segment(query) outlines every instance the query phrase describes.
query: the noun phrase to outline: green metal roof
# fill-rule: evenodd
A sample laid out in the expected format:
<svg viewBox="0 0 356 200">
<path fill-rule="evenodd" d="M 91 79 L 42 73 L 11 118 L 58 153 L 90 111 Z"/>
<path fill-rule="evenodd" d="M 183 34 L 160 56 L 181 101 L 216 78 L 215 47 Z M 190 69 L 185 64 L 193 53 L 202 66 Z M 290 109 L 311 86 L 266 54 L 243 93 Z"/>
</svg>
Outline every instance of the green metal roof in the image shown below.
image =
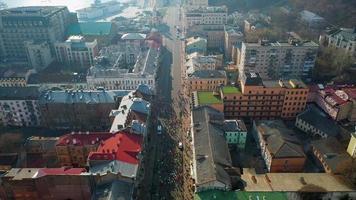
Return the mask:
<svg viewBox="0 0 356 200">
<path fill-rule="evenodd" d="M 194 200 L 248 200 L 253 199 L 253 200 L 257 199 L 264 200 L 286 200 L 288 199 L 285 193 L 281 192 L 255 192 L 235 191 L 227 191 L 213 190 L 210 190 L 201 192 L 195 194 Z"/>
<path fill-rule="evenodd" d="M 222 103 L 222 100 L 217 97 L 213 95 L 213 92 L 197 92 L 198 100 L 199 104 L 205 105 L 203 104 L 209 104 Z"/>
<path fill-rule="evenodd" d="M 111 31 L 112 25 L 112 23 L 110 22 L 81 22 L 73 24 L 72 24 L 68 27 L 67 31 L 67 35 L 109 35 Z"/>
</svg>

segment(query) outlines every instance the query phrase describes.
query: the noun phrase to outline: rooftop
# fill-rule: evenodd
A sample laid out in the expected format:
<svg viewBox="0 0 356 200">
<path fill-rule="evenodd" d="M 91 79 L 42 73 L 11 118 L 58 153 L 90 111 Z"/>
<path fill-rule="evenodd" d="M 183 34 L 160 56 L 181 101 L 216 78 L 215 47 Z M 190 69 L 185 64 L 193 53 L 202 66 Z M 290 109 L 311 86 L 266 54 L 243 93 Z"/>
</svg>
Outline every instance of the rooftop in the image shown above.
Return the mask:
<svg viewBox="0 0 356 200">
<path fill-rule="evenodd" d="M 207 106 L 196 107 L 192 112 L 193 124 L 194 124 L 193 131 L 193 160 L 195 181 L 197 186 L 206 184 L 212 181 L 218 181 L 226 186 L 226 188 L 231 188 L 231 182 L 230 177 L 225 169 L 232 166 L 231 159 L 228 147 L 226 142 L 224 136 L 223 130 L 219 127 L 218 123 L 223 121 L 223 113 Z"/>
<path fill-rule="evenodd" d="M 223 103 L 223 101 L 218 97 L 220 96 L 214 95 L 214 93 L 212 92 L 197 92 L 198 101 L 199 105 L 217 104 L 219 104 Z"/>
<path fill-rule="evenodd" d="M 319 130 L 320 130 L 329 136 L 337 136 L 340 132 L 341 131 L 340 127 L 336 124 L 334 120 L 329 119 L 324 113 L 315 106 L 314 105 L 310 105 L 304 112 L 301 113 L 296 117 L 306 122 L 314 127 Z"/>
<path fill-rule="evenodd" d="M 109 138 L 115 136 L 111 133 L 105 132 L 73 132 L 68 134 L 67 134 L 60 137 L 56 144 L 56 146 L 62 146 L 73 145 L 78 146 L 93 145 L 97 145 L 106 140 Z"/>
<path fill-rule="evenodd" d="M 132 199 L 131 194 L 133 193 L 133 189 L 134 187 L 132 183 L 128 183 L 124 181 L 122 181 L 116 180 L 112 182 L 107 184 L 101 185 L 95 188 L 95 199 L 100 200 L 130 200 Z"/>
<path fill-rule="evenodd" d="M 136 33 L 128 33 L 124 34 L 121 38 L 123 40 L 144 40 L 146 38 L 146 34 Z"/>
<path fill-rule="evenodd" d="M 204 70 L 197 70 L 193 72 L 193 73 L 189 75 L 189 77 L 205 79 L 209 79 L 220 78 L 218 79 L 226 78 L 226 72 L 223 70 L 206 70 L 202 69 Z"/>
<path fill-rule="evenodd" d="M 0 11 L 0 17 L 3 16 L 24 16 L 28 17 L 29 16 L 33 16 L 48 17 L 62 10 L 67 9 L 67 7 L 63 6 L 29 6 L 25 7 L 21 7 L 11 8 L 3 10 Z"/>
<path fill-rule="evenodd" d="M 344 177 L 327 173 L 274 173 L 258 174 L 252 169 L 248 169 L 244 168 L 241 177 L 246 183 L 245 191 L 251 192 L 255 191 L 259 192 L 264 191 L 291 192 L 326 192 L 324 191 L 333 192 L 341 192 L 343 191 L 348 192 L 354 191 L 354 188 L 346 181 Z"/>
<path fill-rule="evenodd" d="M 35 86 L 30 86 L 28 87 L 0 87 L 0 99 L 3 100 L 37 100 L 39 97 L 40 96 L 39 87 Z"/>
<path fill-rule="evenodd" d="M 205 7 L 200 7 L 196 8 L 196 7 L 187 8 L 186 11 L 187 14 L 192 13 L 197 13 L 195 12 L 202 13 L 227 13 L 228 10 L 226 6 L 209 6 Z"/>
<path fill-rule="evenodd" d="M 64 168 L 13 168 L 5 174 L 5 177 L 11 177 L 13 181 L 14 180 L 30 179 L 34 178 L 38 178 L 49 175 L 79 175 L 82 173 L 86 172 L 86 168 L 68 168 L 62 167 Z"/>
<path fill-rule="evenodd" d="M 68 28 L 66 34 L 67 35 L 92 35 L 96 36 L 101 35 L 109 35 L 111 32 L 112 27 L 112 23 L 110 22 L 78 22 L 80 23 L 71 24 Z"/>
<path fill-rule="evenodd" d="M 114 136 L 107 139 L 100 144 L 96 152 L 91 152 L 88 157 L 88 159 L 93 160 L 117 160 L 121 161 L 125 163 L 134 164 L 138 164 L 139 160 L 138 161 L 138 156 L 142 149 L 143 137 L 140 135 L 132 134 L 122 131 L 121 131 Z"/>
<path fill-rule="evenodd" d="M 241 94 L 241 92 L 239 88 L 232 86 L 226 86 L 222 87 L 222 90 L 223 94 Z"/>
<path fill-rule="evenodd" d="M 295 132 L 291 129 L 287 128 L 283 121 L 279 120 L 256 120 L 255 122 L 258 132 L 261 136 L 263 140 L 265 140 L 267 148 L 271 153 L 273 158 L 278 158 L 299 157 L 305 157 L 302 144 L 300 140 L 296 136 Z"/>
<path fill-rule="evenodd" d="M 241 120 L 225 120 L 224 123 L 223 127 L 225 132 L 228 131 L 240 131 L 247 132 L 247 129 L 244 122 Z"/>
<path fill-rule="evenodd" d="M 333 37 L 342 37 L 340 38 L 344 41 L 356 41 L 356 28 L 343 28 L 339 29 L 335 29 L 328 31 L 328 34 Z"/>
<path fill-rule="evenodd" d="M 111 90 L 107 91 L 103 89 L 97 90 L 69 90 L 53 91 L 51 90 L 42 92 L 40 98 L 39 97 L 40 104 L 53 103 L 62 103 L 66 104 L 79 103 L 91 104 L 106 103 L 116 103 L 116 101 L 118 97 L 122 97 L 129 93 L 131 91 L 123 90 Z"/>
<path fill-rule="evenodd" d="M 288 200 L 287 195 L 283 192 L 256 192 L 236 191 L 232 191 L 212 190 L 206 190 L 208 191 L 203 191 L 195 194 L 194 199 L 195 200 L 227 200 L 225 199 L 234 200 L 247 200 L 255 199 L 276 200 Z"/>
</svg>

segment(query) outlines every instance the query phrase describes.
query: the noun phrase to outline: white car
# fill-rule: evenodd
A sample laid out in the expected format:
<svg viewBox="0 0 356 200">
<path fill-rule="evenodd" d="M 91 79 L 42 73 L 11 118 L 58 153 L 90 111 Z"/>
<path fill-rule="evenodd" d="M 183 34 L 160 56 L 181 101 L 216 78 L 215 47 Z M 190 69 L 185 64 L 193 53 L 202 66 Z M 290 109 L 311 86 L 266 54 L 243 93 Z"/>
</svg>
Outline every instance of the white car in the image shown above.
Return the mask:
<svg viewBox="0 0 356 200">
<path fill-rule="evenodd" d="M 157 130 L 157 134 L 160 134 L 158 135 L 162 134 L 162 126 L 160 125 L 158 125 Z"/>
<path fill-rule="evenodd" d="M 181 142 L 178 143 L 178 148 L 181 149 L 183 149 L 183 143 Z"/>
</svg>

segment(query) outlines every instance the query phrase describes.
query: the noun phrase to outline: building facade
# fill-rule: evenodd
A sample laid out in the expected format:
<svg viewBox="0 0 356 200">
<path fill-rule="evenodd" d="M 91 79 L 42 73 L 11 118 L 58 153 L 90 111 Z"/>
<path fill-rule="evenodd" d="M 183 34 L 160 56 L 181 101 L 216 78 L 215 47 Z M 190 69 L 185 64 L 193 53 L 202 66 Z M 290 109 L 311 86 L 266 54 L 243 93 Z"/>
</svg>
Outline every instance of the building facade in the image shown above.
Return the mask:
<svg viewBox="0 0 356 200">
<path fill-rule="evenodd" d="M 41 122 L 41 115 L 39 111 L 39 97 L 40 95 L 38 87 L 30 86 L 32 87 L 0 87 L 0 121 L 3 126 L 18 126 L 33 127 L 40 126 Z"/>
<path fill-rule="evenodd" d="M 306 156 L 303 150 L 302 142 L 296 137 L 294 131 L 286 127 L 282 120 L 260 120 L 258 121 L 254 121 L 253 126 L 253 134 L 259 148 L 262 156 L 265 162 L 268 172 L 302 172 L 304 169 L 304 165 L 306 160 Z"/>
<path fill-rule="evenodd" d="M 109 91 L 101 90 L 68 90 L 64 91 L 48 91 L 41 93 L 39 100 L 39 108 L 42 118 L 42 126 L 47 127 L 63 129 L 82 130 L 82 131 L 91 130 L 106 130 L 110 127 L 111 123 L 109 115 L 111 110 L 116 108 L 121 100 L 122 97 L 128 93 L 128 91 L 117 91 L 113 90 Z"/>
<path fill-rule="evenodd" d="M 219 86 L 226 85 L 227 81 L 227 79 L 226 72 L 222 70 L 199 70 L 199 71 L 192 72 L 194 73 L 188 75 L 187 79 L 189 86 L 188 85 L 189 89 L 190 92 L 195 91 L 213 91 L 217 90 Z"/>
<path fill-rule="evenodd" d="M 354 57 L 356 57 L 356 28 L 341 28 L 339 29 L 334 29 L 327 31 L 325 35 L 321 35 L 319 39 L 320 45 L 324 45 L 330 47 L 332 47 L 343 50 L 348 54 Z"/>
<path fill-rule="evenodd" d="M 224 123 L 223 128 L 224 126 L 224 132 L 227 143 L 231 146 L 235 146 L 242 150 L 246 149 L 245 148 L 246 141 L 247 135 L 247 130 L 245 125 L 243 121 L 241 120 L 225 120 Z"/>
<path fill-rule="evenodd" d="M 267 79 L 292 78 L 310 78 L 314 67 L 317 55 L 318 45 L 312 41 L 308 42 L 301 42 L 290 39 L 288 43 L 278 42 L 273 43 L 264 41 L 260 41 L 259 43 L 247 43 L 243 42 L 241 48 L 240 55 L 237 55 L 237 64 L 240 74 L 247 72 L 258 72 L 262 78 Z"/>
<path fill-rule="evenodd" d="M 243 39 L 243 33 L 235 28 L 234 27 L 224 26 L 224 54 L 226 59 L 231 61 L 232 57 L 233 46 L 237 44 L 237 43 L 241 43 Z"/>
<path fill-rule="evenodd" d="M 191 37 L 186 40 L 185 51 L 188 55 L 189 54 L 196 52 L 203 54 L 203 55 L 206 54 L 207 50 L 207 39 L 199 37 Z"/>
<path fill-rule="evenodd" d="M 27 59 L 31 67 L 37 70 L 40 70 L 45 68 L 51 64 L 54 60 L 54 58 L 52 55 L 50 47 L 48 43 L 46 42 L 25 41 L 25 47 L 27 51 Z"/>
<path fill-rule="evenodd" d="M 88 68 L 94 64 L 94 59 L 98 54 L 98 46 L 96 38 L 93 42 L 86 42 L 84 41 L 84 37 L 80 36 L 71 36 L 64 42 L 59 42 L 55 43 L 55 49 L 57 61 L 68 65 L 79 65 L 80 67 L 84 67 Z"/>
<path fill-rule="evenodd" d="M 28 58 L 24 42 L 29 40 L 42 41 L 48 42 L 52 49 L 52 53 L 54 53 L 53 48 L 53 44 L 58 41 L 61 41 L 65 39 L 65 32 L 67 28 L 72 22 L 76 20 L 75 14 L 70 13 L 66 7 L 56 6 L 45 6 L 43 7 L 37 6 L 31 7 L 20 7 L 1 10 L 0 15 L 0 47 L 3 53 L 2 57 L 7 59 L 10 61 L 27 61 Z"/>
<path fill-rule="evenodd" d="M 304 83 L 298 80 L 281 81 L 262 81 L 261 77 L 259 77 L 258 73 L 245 73 L 240 82 L 241 87 L 224 87 L 220 90 L 221 98 L 224 102 L 224 107 L 225 117 L 229 119 L 237 118 L 270 119 L 282 118 L 287 119 L 295 118 L 297 114 L 303 111 L 306 105 L 308 93 L 308 89 Z"/>
<path fill-rule="evenodd" d="M 227 23 L 227 7 L 225 6 L 210 6 L 212 7 L 206 6 L 202 6 L 204 7 L 189 7 L 185 8 L 184 13 L 183 20 L 184 26 L 186 31 L 189 31 L 189 28 L 197 26 L 206 25 L 223 25 Z"/>
</svg>

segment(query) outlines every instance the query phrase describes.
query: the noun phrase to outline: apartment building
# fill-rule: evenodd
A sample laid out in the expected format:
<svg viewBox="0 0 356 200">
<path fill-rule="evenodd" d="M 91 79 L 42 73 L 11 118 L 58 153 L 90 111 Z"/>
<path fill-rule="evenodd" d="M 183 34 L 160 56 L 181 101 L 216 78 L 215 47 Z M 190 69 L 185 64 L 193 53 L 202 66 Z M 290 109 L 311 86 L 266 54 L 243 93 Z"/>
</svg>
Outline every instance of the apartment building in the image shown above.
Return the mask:
<svg viewBox="0 0 356 200">
<path fill-rule="evenodd" d="M 224 122 L 223 127 L 226 140 L 229 146 L 239 148 L 240 150 L 244 150 L 245 148 L 246 141 L 247 135 L 247 129 L 244 122 L 241 120 L 224 120 Z"/>
<path fill-rule="evenodd" d="M 301 141 L 296 137 L 296 133 L 291 129 L 288 129 L 284 123 L 280 120 L 259 120 L 253 122 L 253 135 L 260 150 L 263 158 L 265 162 L 268 172 L 303 172 L 305 162 L 307 158 L 303 150 L 303 145 Z"/>
<path fill-rule="evenodd" d="M 57 166 L 57 156 L 56 152 L 55 145 L 59 138 L 60 137 L 46 137 L 32 136 L 28 138 L 27 138 L 24 145 L 26 154 L 26 167 L 30 168 L 39 167 L 52 167 Z"/>
<path fill-rule="evenodd" d="M 133 58 L 137 53 L 137 58 L 134 63 L 135 63 L 131 72 L 123 66 L 128 66 L 124 58 L 126 54 L 122 54 L 118 51 L 113 50 L 112 54 L 106 54 L 106 56 L 96 58 L 95 65 L 88 70 L 87 78 L 87 82 L 90 88 L 103 87 L 107 89 L 134 90 L 140 85 L 143 84 L 147 85 L 154 90 L 156 85 L 155 81 L 158 59 L 160 51 L 154 48 L 150 48 L 142 51 L 138 51 L 135 53 L 129 55 L 133 55 Z M 124 61 L 126 64 L 122 64 Z"/>
<path fill-rule="evenodd" d="M 356 28 L 342 28 L 338 29 L 333 29 L 326 31 L 326 35 L 321 35 L 319 39 L 320 45 L 331 47 L 332 47 L 343 50 L 348 54 L 354 57 L 356 57 Z"/>
<path fill-rule="evenodd" d="M 235 27 L 228 26 L 224 26 L 224 53 L 225 57 L 227 60 L 231 60 L 232 58 L 233 50 L 233 46 L 237 44 L 242 42 L 244 36 L 242 32 L 240 31 Z"/>
<path fill-rule="evenodd" d="M 186 40 L 185 51 L 188 55 L 189 54 L 196 52 L 203 54 L 203 55 L 206 54 L 207 50 L 207 39 L 200 37 L 191 37 Z"/>
<path fill-rule="evenodd" d="M 185 8 L 184 12 L 183 21 L 186 32 L 187 30 L 188 32 L 190 27 L 210 25 L 223 25 L 227 23 L 227 12 L 228 10 L 226 6 L 204 6 L 202 7 L 189 7 Z"/>
<path fill-rule="evenodd" d="M 91 42 L 87 42 L 85 41 L 83 36 L 76 35 L 78 36 L 71 36 L 64 42 L 58 42 L 54 44 L 55 48 L 56 55 L 57 61 L 68 65 L 74 65 L 79 66 L 84 68 L 88 68 L 94 64 L 94 59 L 98 54 L 99 53 L 97 41 L 95 38 L 95 40 Z"/>
<path fill-rule="evenodd" d="M 303 111 L 306 105 L 308 93 L 308 89 L 302 81 L 292 79 L 288 81 L 281 80 L 277 81 L 262 81 L 262 80 L 258 73 L 245 73 L 240 81 L 240 87 L 222 87 L 220 90 L 221 98 L 224 102 L 224 110 L 226 118 L 243 118 L 266 119 L 272 119 L 279 118 L 290 119 L 295 118 L 297 114 Z"/>
<path fill-rule="evenodd" d="M 51 52 L 51 49 L 49 44 L 45 41 L 40 42 L 30 41 L 26 41 L 24 42 L 27 52 L 27 59 L 31 67 L 37 70 L 38 71 L 43 69 L 49 66 L 54 60 L 55 59 Z"/>
<path fill-rule="evenodd" d="M 87 159 L 90 152 L 95 152 L 101 143 L 109 138 L 114 136 L 114 134 L 106 132 L 73 132 L 68 134 L 61 136 L 56 143 L 55 147 L 57 154 L 59 165 L 63 166 L 84 167 L 87 166 Z"/>
<path fill-rule="evenodd" d="M 311 41 L 300 41 L 293 39 L 289 39 L 289 42 L 275 42 L 261 41 L 257 43 L 248 43 L 244 42 L 242 43 L 240 53 L 237 57 L 237 65 L 241 74 L 248 72 L 258 72 L 263 79 L 296 78 L 310 78 L 314 67 L 317 55 L 318 46 L 319 45 Z"/>
<path fill-rule="evenodd" d="M 337 121 L 345 120 L 352 121 L 356 121 L 356 105 L 355 101 L 356 97 L 356 87 L 352 85 L 330 85 L 326 86 L 320 85 L 316 85 L 318 86 L 312 88 L 313 90 L 309 97 L 310 101 L 315 103 L 334 120 Z"/>
<path fill-rule="evenodd" d="M 39 108 L 42 118 L 42 126 L 47 127 L 63 129 L 84 130 L 82 131 L 91 130 L 107 130 L 111 125 L 111 121 L 109 115 L 111 110 L 117 108 L 120 102 L 122 97 L 126 95 L 130 91 L 114 90 L 108 91 L 101 89 L 99 90 L 82 90 L 48 91 L 42 92 L 39 101 Z"/>
<path fill-rule="evenodd" d="M 53 46 L 55 42 L 65 40 L 65 32 L 69 25 L 77 20 L 76 17 L 76 13 L 70 13 L 66 7 L 60 6 L 34 6 L 32 7 L 22 7 L 6 9 L 0 11 L 0 48 L 3 55 L 0 55 L 0 57 L 5 58 L 10 61 L 22 61 L 27 62 L 28 58 L 24 42 L 29 40 L 40 41 L 46 41 L 51 47 L 53 53 Z"/>
<path fill-rule="evenodd" d="M 206 56 L 201 54 L 197 52 L 193 53 L 186 56 L 186 60 L 187 60 L 185 64 L 186 68 L 186 72 L 187 74 L 191 74 L 199 70 L 215 70 L 221 68 L 222 68 L 223 62 L 223 56 L 221 55 L 208 55 Z"/>
<path fill-rule="evenodd" d="M 39 109 L 39 97 L 40 95 L 39 88 L 34 86 L 29 87 L 0 87 L 0 123 L 4 126 L 16 126 L 35 127 L 41 125 L 41 115 Z"/>
<path fill-rule="evenodd" d="M 189 86 L 188 85 L 189 89 L 190 92 L 195 91 L 215 91 L 219 86 L 226 85 L 227 83 L 227 79 L 226 72 L 223 70 L 199 70 L 197 71 L 196 71 L 191 74 L 187 75 L 187 79 Z"/>
<path fill-rule="evenodd" d="M 84 168 L 12 168 L 1 177 L 2 186 L 5 192 L 4 196 L 0 196 L 1 199 L 13 199 L 17 200 L 34 199 L 71 199 L 75 200 L 80 199 L 90 199 L 93 194 L 93 188 L 94 184 L 92 180 L 92 176 L 84 174 L 87 170 Z"/>
</svg>

